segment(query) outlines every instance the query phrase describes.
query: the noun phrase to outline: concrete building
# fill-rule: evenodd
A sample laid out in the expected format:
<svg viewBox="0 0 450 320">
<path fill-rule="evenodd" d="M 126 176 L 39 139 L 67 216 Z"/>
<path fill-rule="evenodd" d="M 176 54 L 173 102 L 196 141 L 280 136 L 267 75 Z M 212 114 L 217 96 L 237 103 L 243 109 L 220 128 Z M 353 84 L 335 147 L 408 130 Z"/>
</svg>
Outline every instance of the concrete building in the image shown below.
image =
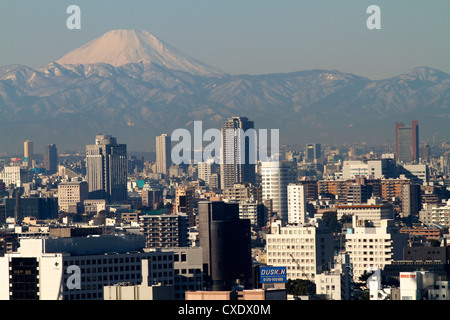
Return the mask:
<svg viewBox="0 0 450 320">
<path fill-rule="evenodd" d="M 59 211 L 70 213 L 75 213 L 82 212 L 81 209 L 84 205 L 84 201 L 88 199 L 88 195 L 89 191 L 87 182 L 83 181 L 75 181 L 71 182 L 62 182 L 58 184 L 58 201 Z"/>
<path fill-rule="evenodd" d="M 419 218 L 419 213 L 421 209 L 421 194 L 420 185 L 414 184 L 405 184 L 402 186 L 401 201 L 402 204 L 401 217 L 407 220 L 408 218 L 411 223 L 413 218 Z"/>
<path fill-rule="evenodd" d="M 293 184 L 292 183 L 287 186 L 288 206 L 288 223 L 292 224 L 297 223 L 303 224 L 307 222 L 307 211 L 306 204 L 307 206 L 305 185 Z"/>
<path fill-rule="evenodd" d="M 261 202 L 239 201 L 239 215 L 240 219 L 246 219 L 250 220 L 251 225 L 258 227 L 261 227 L 265 225 L 267 219 L 266 219 L 264 206 Z"/>
<path fill-rule="evenodd" d="M 87 180 L 89 187 L 89 195 L 90 199 L 106 199 L 108 203 L 127 203 L 127 150 L 125 144 L 118 144 L 116 138 L 109 135 L 96 135 L 95 144 L 86 146 L 86 168 Z"/>
<path fill-rule="evenodd" d="M 3 181 L 7 187 L 12 185 L 16 187 L 20 187 L 25 183 L 29 182 L 30 180 L 28 169 L 24 167 L 18 166 L 5 166 L 0 174 L 0 180 L 4 180 Z"/>
<path fill-rule="evenodd" d="M 250 183 L 237 183 L 232 186 L 224 189 L 223 192 L 223 199 L 230 200 L 238 202 L 244 201 L 257 202 L 262 202 L 262 192 L 261 187 L 254 185 Z"/>
<path fill-rule="evenodd" d="M 188 222 L 186 214 L 180 213 L 182 214 L 166 215 L 143 215 L 139 216 L 141 233 L 145 236 L 145 248 L 151 248 L 184 247 L 189 245 L 188 232 Z"/>
<path fill-rule="evenodd" d="M 386 219 L 380 220 L 380 226 L 377 227 L 365 220 L 360 220 L 358 216 L 353 216 L 352 228 L 347 230 L 345 237 L 345 248 L 350 257 L 350 260 L 353 266 L 354 281 L 359 281 L 360 276 L 368 269 L 377 267 L 381 269 L 395 260 L 401 260 L 403 257 L 403 248 L 407 246 L 408 235 L 399 232 L 399 228 L 395 225 L 394 220 Z"/>
<path fill-rule="evenodd" d="M 212 168 L 214 164 L 210 162 L 200 162 L 197 164 L 198 170 L 198 178 L 206 182 L 207 183 L 209 183 L 209 178 L 212 173 L 213 173 Z"/>
<path fill-rule="evenodd" d="M 406 163 L 417 163 L 419 159 L 419 128 L 418 121 L 412 121 L 411 127 L 407 127 L 402 123 L 396 123 L 396 156 L 397 162 Z"/>
<path fill-rule="evenodd" d="M 57 173 L 58 169 L 57 156 L 57 149 L 55 144 L 49 144 L 51 145 L 46 145 L 44 148 L 44 156 L 43 154 L 44 160 L 44 166 L 48 174 L 53 174 Z"/>
<path fill-rule="evenodd" d="M 390 159 L 381 159 L 377 160 L 372 160 L 364 161 L 360 160 L 346 161 L 343 162 L 342 173 L 342 179 L 346 180 L 351 179 L 358 177 L 369 177 L 373 179 L 377 179 L 388 178 L 392 177 L 395 173 L 395 167 L 393 161 Z"/>
<path fill-rule="evenodd" d="M 450 201 L 449 199 L 445 205 L 437 206 L 432 206 L 431 213 L 431 223 L 434 223 L 439 224 L 446 227 L 450 227 Z"/>
<path fill-rule="evenodd" d="M 189 226 L 191 227 L 195 225 L 194 208 L 194 204 L 195 198 L 194 193 L 195 191 L 193 187 L 185 186 L 181 186 L 176 189 L 175 198 L 174 214 L 182 213 L 186 214 L 188 221 Z"/>
<path fill-rule="evenodd" d="M 225 189 L 231 187 L 236 183 L 243 183 L 247 182 L 255 184 L 255 166 L 257 159 L 257 144 L 254 128 L 254 121 L 249 121 L 247 117 L 231 117 L 222 123 L 222 140 L 221 163 L 221 170 L 220 174 L 221 180 L 221 188 Z"/>
<path fill-rule="evenodd" d="M 141 252 L 144 245 L 144 238 L 138 235 L 116 236 L 97 236 L 70 238 L 34 238 L 20 239 L 20 246 L 17 253 L 6 254 L 0 258 L 0 300 L 104 300 L 104 287 L 126 282 L 136 284 L 142 284 L 142 260 L 148 260 L 148 277 L 146 282 L 151 285 L 158 284 L 165 286 L 173 285 L 174 278 L 173 263 L 173 253 L 155 250 L 150 252 Z"/>
<path fill-rule="evenodd" d="M 156 173 L 161 173 L 159 174 L 167 175 L 172 162 L 171 159 L 171 137 L 166 134 L 161 135 L 156 137 Z"/>
<path fill-rule="evenodd" d="M 332 269 L 316 275 L 315 281 L 316 287 L 316 295 L 325 295 L 328 300 L 352 300 L 353 296 L 353 273 L 349 255 L 344 253 L 339 253 L 334 259 L 334 263 Z"/>
<path fill-rule="evenodd" d="M 142 200 L 142 204 L 144 207 L 148 207 L 153 209 L 154 210 L 156 209 L 158 204 L 162 202 L 163 202 L 163 191 L 161 190 L 147 190 L 143 189 L 140 193 Z"/>
<path fill-rule="evenodd" d="M 338 205 L 336 206 L 337 212 L 337 218 L 338 220 L 345 216 L 357 216 L 359 220 L 364 220 L 372 222 L 376 226 L 380 226 L 382 220 L 389 219 L 394 219 L 394 209 L 392 205 L 388 203 L 378 203 L 375 199 L 371 199 L 367 204 L 358 204 Z"/>
<path fill-rule="evenodd" d="M 185 293 L 188 291 L 193 291 L 204 290 L 206 286 L 205 277 L 203 270 L 203 249 L 200 247 L 179 247 L 181 248 L 161 249 L 164 251 L 173 252 L 174 256 L 174 271 L 175 275 L 174 280 L 174 300 L 183 300 L 186 298 Z"/>
<path fill-rule="evenodd" d="M 262 162 L 261 166 L 262 184 L 262 195 L 263 199 L 272 199 L 272 208 L 273 212 L 276 212 L 283 222 L 288 222 L 288 199 L 287 188 L 290 183 L 295 183 L 297 180 L 297 167 L 295 163 L 283 161 L 281 162 L 275 161 L 273 162 Z"/>
<path fill-rule="evenodd" d="M 149 275 L 149 261 L 145 259 L 141 260 L 142 264 L 142 283 L 137 285 L 133 285 L 130 283 L 120 283 L 110 286 L 103 286 L 104 293 L 103 296 L 105 300 L 174 300 L 174 285 L 167 286 L 163 286 L 160 284 L 152 285 L 148 283 Z"/>
<path fill-rule="evenodd" d="M 321 158 L 322 156 L 321 148 L 321 144 L 313 143 L 312 144 L 308 144 L 306 145 L 305 154 L 305 161 L 308 162 L 313 162 Z"/>
<path fill-rule="evenodd" d="M 315 281 L 316 275 L 325 271 L 329 263 L 333 261 L 334 251 L 334 241 L 332 236 L 327 229 L 317 225 L 303 225 L 282 227 L 280 222 L 276 222 L 272 227 L 272 232 L 266 236 L 267 265 L 278 267 L 285 266 L 287 269 L 287 279 L 305 279 Z"/>
<path fill-rule="evenodd" d="M 427 296 L 426 290 L 433 287 L 435 282 L 435 275 L 432 273 L 424 271 L 418 271 L 414 272 L 400 272 L 400 300 L 423 300 L 423 298 Z"/>
<path fill-rule="evenodd" d="M 31 140 L 26 140 L 24 143 L 24 157 L 23 161 L 28 168 L 31 168 L 33 165 L 34 156 L 33 143 Z"/>
</svg>

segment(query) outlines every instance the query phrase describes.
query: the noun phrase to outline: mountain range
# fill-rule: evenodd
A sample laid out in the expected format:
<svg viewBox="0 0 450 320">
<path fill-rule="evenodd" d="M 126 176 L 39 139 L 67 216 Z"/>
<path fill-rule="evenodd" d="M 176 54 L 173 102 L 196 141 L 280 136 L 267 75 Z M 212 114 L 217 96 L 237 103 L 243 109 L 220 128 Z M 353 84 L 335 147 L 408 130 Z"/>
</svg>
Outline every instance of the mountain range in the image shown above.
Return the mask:
<svg viewBox="0 0 450 320">
<path fill-rule="evenodd" d="M 280 129 L 280 142 L 285 144 L 317 142 L 327 143 L 348 142 L 393 143 L 395 138 L 395 122 L 419 121 L 421 138 L 437 135 L 444 139 L 450 136 L 450 74 L 428 67 L 418 67 L 392 78 L 376 80 L 334 70 L 308 70 L 285 73 L 253 75 L 243 74 L 231 75 L 190 57 L 145 30 L 112 30 L 55 61 L 36 69 L 20 65 L 0 66 L 0 151 L 21 150 L 24 140 L 33 139 L 38 150 L 40 145 L 55 143 L 61 151 L 67 149 L 84 151 L 84 145 L 93 143 L 96 134 L 105 133 L 115 135 L 120 143 L 127 143 L 129 150 L 154 150 L 155 136 L 181 128 L 193 129 L 193 121 L 202 120 L 204 128 L 220 128 L 222 121 L 231 116 L 245 116 L 254 121 L 257 129 Z"/>
</svg>

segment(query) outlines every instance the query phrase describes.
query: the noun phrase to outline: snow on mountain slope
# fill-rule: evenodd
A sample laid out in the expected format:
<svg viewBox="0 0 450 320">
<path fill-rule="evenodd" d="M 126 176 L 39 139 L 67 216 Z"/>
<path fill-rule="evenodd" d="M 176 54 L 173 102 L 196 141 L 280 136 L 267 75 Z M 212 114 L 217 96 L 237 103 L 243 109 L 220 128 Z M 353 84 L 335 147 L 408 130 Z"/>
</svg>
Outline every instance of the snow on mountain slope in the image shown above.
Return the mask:
<svg viewBox="0 0 450 320">
<path fill-rule="evenodd" d="M 68 53 L 56 61 L 58 63 L 62 65 L 77 64 L 85 64 L 106 63 L 116 67 L 122 66 L 129 63 L 154 63 L 169 69 L 183 71 L 197 75 L 220 74 L 224 72 L 201 62 L 187 55 L 159 39 L 150 33 L 142 30 L 130 30 L 120 29 L 110 31 L 80 47 Z"/>
</svg>

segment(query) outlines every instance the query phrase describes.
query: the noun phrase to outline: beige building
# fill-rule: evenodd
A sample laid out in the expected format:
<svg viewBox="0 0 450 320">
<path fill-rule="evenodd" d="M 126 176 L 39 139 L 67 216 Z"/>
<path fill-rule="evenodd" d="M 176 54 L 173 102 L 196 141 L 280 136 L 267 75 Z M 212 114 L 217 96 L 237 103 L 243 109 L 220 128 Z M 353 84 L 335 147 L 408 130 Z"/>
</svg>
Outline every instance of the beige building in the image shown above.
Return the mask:
<svg viewBox="0 0 450 320">
<path fill-rule="evenodd" d="M 88 186 L 87 182 L 83 181 L 74 181 L 72 182 L 63 182 L 58 185 L 58 201 L 59 211 L 62 211 L 70 213 L 77 213 L 77 207 L 84 204 L 84 202 L 88 197 Z"/>
</svg>

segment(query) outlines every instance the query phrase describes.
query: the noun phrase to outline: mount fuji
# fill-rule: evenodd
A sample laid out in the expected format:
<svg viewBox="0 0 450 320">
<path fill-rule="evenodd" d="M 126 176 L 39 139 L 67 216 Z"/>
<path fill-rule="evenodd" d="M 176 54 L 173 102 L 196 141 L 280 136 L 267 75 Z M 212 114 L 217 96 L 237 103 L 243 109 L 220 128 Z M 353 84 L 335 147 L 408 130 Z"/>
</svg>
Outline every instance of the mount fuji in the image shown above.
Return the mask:
<svg viewBox="0 0 450 320">
<path fill-rule="evenodd" d="M 97 133 L 107 133 L 116 136 L 119 142 L 127 144 L 130 151 L 154 151 L 155 136 L 164 133 L 171 134 L 177 127 L 192 130 L 194 120 L 203 121 L 203 130 L 221 127 L 221 122 L 232 116 L 245 116 L 254 121 L 257 129 L 280 129 L 280 143 L 307 143 L 362 142 L 385 143 L 394 141 L 395 122 L 419 121 L 421 138 L 438 133 L 443 139 L 450 136 L 450 74 L 427 67 L 416 67 L 396 77 L 376 81 L 356 75 L 333 70 L 308 70 L 285 73 L 253 75 L 243 74 L 228 74 L 188 56 L 145 30 L 113 30 L 68 53 L 55 61 L 36 69 L 18 65 L 0 66 L 0 151 L 22 151 L 23 140 L 32 139 L 37 151 L 46 144 L 55 143 L 59 150 L 77 150 L 83 152 L 86 144 L 91 144 Z"/>
<path fill-rule="evenodd" d="M 144 30 L 128 30 L 120 29 L 110 31 L 98 38 L 91 41 L 83 46 L 72 51 L 56 61 L 58 64 L 65 65 L 88 64 L 103 63 L 118 67 L 131 63 L 152 63 L 173 70 L 182 71 L 197 75 L 221 74 L 223 72 L 213 67 L 207 65 L 187 55 L 161 40 L 154 35 Z"/>
</svg>

